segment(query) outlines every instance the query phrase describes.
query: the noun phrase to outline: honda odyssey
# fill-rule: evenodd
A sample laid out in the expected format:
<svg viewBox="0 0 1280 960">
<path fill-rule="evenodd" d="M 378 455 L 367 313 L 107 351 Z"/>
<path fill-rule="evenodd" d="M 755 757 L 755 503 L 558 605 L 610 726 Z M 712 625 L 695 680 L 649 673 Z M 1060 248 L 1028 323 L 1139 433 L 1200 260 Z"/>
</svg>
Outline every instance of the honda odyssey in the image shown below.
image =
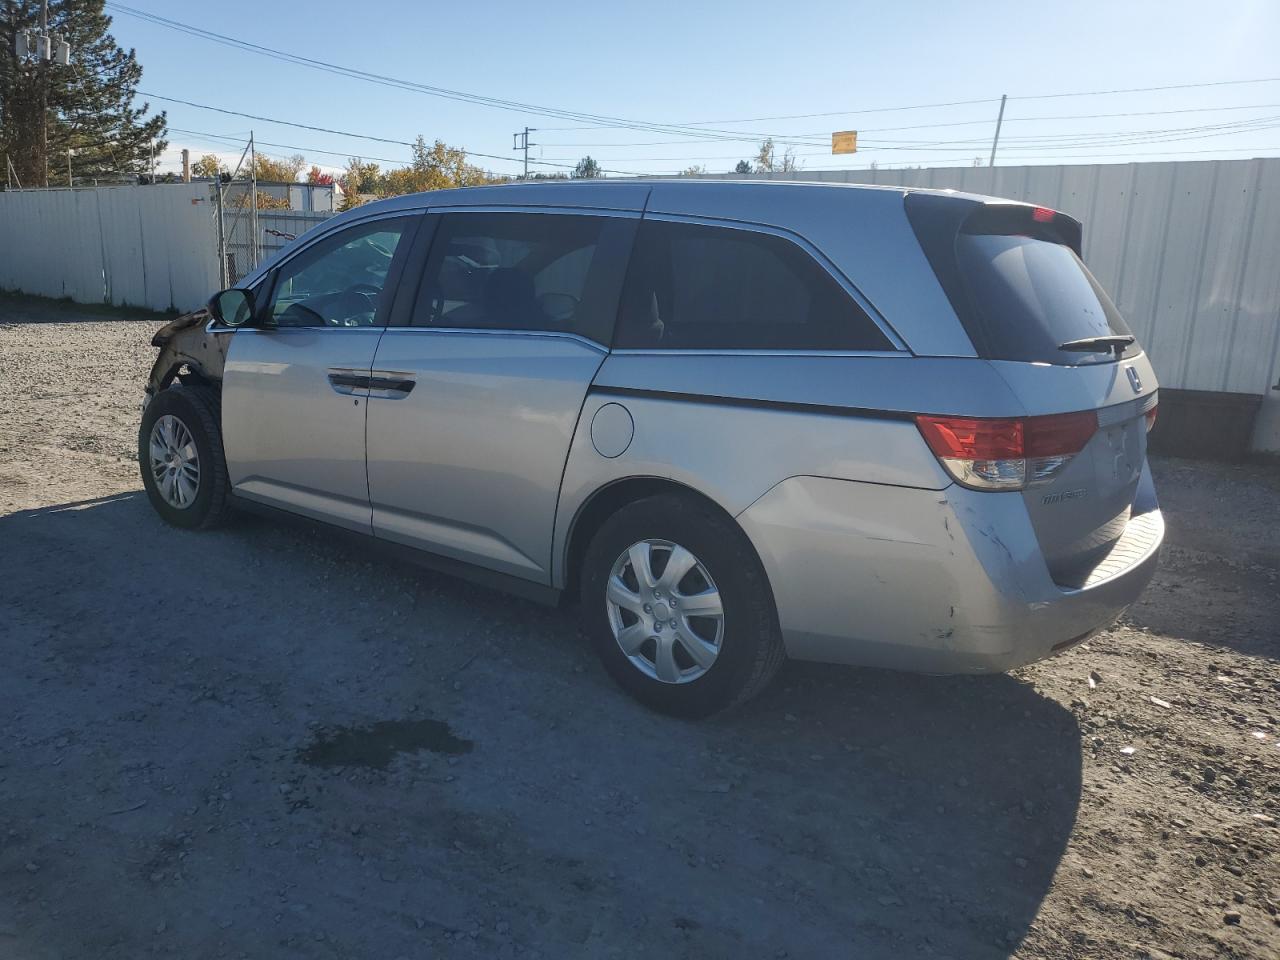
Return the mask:
<svg viewBox="0 0 1280 960">
<path fill-rule="evenodd" d="M 1146 433 L 1156 416 L 1157 384 L 1150 362 L 1082 259 L 1082 225 L 1059 210 L 959 193 L 847 185 L 695 180 L 626 180 L 489 186 L 398 197 L 359 207 L 321 224 L 200 310 L 161 329 L 138 440 L 142 480 L 158 514 L 178 527 L 211 528 L 237 503 L 319 520 L 426 563 L 544 599 L 577 598 L 586 634 L 614 680 L 649 706 L 686 716 L 706 715 L 741 701 L 765 687 L 784 657 L 935 672 L 998 672 L 1057 653 L 1113 622 L 1151 578 L 1164 531 L 1146 458 Z"/>
</svg>

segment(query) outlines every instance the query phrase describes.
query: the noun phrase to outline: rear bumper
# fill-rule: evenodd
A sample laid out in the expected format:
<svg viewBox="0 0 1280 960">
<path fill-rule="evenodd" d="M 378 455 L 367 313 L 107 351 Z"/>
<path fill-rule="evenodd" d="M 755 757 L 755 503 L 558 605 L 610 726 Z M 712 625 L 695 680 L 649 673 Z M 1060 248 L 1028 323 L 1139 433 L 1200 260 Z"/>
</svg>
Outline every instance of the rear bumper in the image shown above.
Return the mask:
<svg viewBox="0 0 1280 960">
<path fill-rule="evenodd" d="M 776 486 L 737 518 L 757 548 L 769 575 L 788 652 L 793 658 L 941 673 L 999 672 L 1049 656 L 1113 622 L 1143 591 L 1155 571 L 1164 530 L 1149 472 L 1144 469 L 1129 528 L 1108 557 L 1074 587 L 1052 581 L 1020 493 L 973 492 L 958 486 L 934 491 L 798 476 Z"/>
</svg>

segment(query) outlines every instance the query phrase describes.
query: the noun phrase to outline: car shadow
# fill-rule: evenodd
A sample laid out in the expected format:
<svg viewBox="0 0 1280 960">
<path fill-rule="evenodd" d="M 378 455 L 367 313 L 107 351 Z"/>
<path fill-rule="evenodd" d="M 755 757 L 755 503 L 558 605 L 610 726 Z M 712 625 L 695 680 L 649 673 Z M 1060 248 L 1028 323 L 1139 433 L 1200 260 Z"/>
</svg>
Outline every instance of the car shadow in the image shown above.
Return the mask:
<svg viewBox="0 0 1280 960">
<path fill-rule="evenodd" d="M 1012 676 L 941 678 L 790 663 L 766 693 L 733 713 L 697 724 L 654 715 L 622 696 L 596 665 L 569 614 L 352 551 L 348 540 L 251 517 L 202 535 L 168 528 L 138 492 L 0 516 L 0 691 L 13 747 L 0 761 L 0 811 L 13 829 L 0 868 L 0 947 L 8 928 L 18 954 L 135 955 L 157 941 L 179 954 L 411 955 L 461 940 L 480 955 L 685 956 L 1009 957 L 1026 935 L 1061 866 L 1081 796 L 1081 732 L 1069 712 Z M 397 740 L 369 745 L 385 729 Z"/>
</svg>

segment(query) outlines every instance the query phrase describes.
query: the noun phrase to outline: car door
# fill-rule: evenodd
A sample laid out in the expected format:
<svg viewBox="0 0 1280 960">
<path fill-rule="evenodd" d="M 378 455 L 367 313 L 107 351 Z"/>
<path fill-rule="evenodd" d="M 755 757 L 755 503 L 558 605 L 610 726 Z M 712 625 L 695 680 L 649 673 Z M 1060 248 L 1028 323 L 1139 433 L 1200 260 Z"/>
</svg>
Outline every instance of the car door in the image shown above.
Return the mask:
<svg viewBox="0 0 1280 960">
<path fill-rule="evenodd" d="M 387 329 L 374 360 L 368 419 L 368 475 L 374 535 L 547 584 L 555 510 L 566 457 L 587 389 L 606 354 L 638 214 L 490 210 L 440 213 L 412 308 Z"/>
<path fill-rule="evenodd" d="M 365 422 L 368 379 L 377 343 L 384 331 L 398 272 L 421 215 L 400 215 L 365 220 L 318 239 L 278 266 L 260 287 L 254 326 L 237 330 L 227 353 L 222 394 L 224 443 L 232 487 L 236 495 L 365 532 L 371 532 L 371 512 L 365 468 Z"/>
</svg>

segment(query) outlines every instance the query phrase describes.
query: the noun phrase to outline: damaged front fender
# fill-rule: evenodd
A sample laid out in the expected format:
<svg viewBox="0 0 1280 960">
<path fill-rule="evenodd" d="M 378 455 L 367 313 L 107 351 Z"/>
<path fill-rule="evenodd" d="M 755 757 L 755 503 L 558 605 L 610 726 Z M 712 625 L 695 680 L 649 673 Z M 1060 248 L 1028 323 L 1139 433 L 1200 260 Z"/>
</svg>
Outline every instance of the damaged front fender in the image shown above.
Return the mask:
<svg viewBox="0 0 1280 960">
<path fill-rule="evenodd" d="M 215 332 L 208 329 L 211 317 L 207 309 L 202 308 L 177 318 L 159 329 L 150 342 L 161 349 L 147 382 L 146 391 L 148 401 L 180 376 L 215 384 L 221 383 L 228 348 L 230 343 L 229 330 Z"/>
</svg>

